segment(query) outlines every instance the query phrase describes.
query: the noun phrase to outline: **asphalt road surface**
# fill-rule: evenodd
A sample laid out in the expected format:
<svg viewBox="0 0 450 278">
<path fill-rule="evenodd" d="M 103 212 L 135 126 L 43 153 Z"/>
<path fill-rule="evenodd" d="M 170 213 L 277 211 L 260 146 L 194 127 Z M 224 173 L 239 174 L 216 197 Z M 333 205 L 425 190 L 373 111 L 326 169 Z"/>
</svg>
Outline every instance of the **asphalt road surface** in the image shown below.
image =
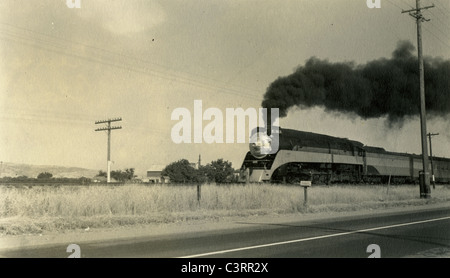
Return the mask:
<svg viewBox="0 0 450 278">
<path fill-rule="evenodd" d="M 0 256 L 8 258 L 65 258 L 71 255 L 83 258 L 270 258 L 366 258 L 370 256 L 387 258 L 411 257 L 435 250 L 450 253 L 450 207 L 420 210 L 359 215 L 315 220 L 281 223 L 258 223 L 254 221 L 242 221 L 235 223 L 234 228 L 171 234 L 165 234 L 117 240 L 99 240 L 91 242 L 82 242 L 78 244 L 79 249 L 67 250 L 68 243 L 26 248 L 0 250 Z"/>
</svg>

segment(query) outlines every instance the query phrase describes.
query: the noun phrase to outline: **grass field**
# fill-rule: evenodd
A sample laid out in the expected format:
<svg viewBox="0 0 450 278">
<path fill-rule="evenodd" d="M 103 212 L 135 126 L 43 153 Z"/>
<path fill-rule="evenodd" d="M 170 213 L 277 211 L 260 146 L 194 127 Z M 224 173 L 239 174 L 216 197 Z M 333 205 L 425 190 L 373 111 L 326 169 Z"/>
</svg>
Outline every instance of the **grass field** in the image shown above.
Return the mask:
<svg viewBox="0 0 450 278">
<path fill-rule="evenodd" d="M 431 199 L 421 200 L 418 186 L 373 186 L 314 186 L 308 189 L 308 208 L 304 207 L 304 191 L 302 187 L 275 185 L 201 185 L 201 197 L 198 201 L 197 186 L 128 184 L 119 186 L 100 185 L 80 186 L 0 186 L 0 234 L 41 233 L 47 231 L 61 231 L 77 229 L 112 227 L 156 223 L 187 222 L 191 220 L 208 220 L 219 221 L 228 217 L 276 214 L 329 212 L 327 211 L 355 211 L 365 209 L 378 209 L 382 208 L 408 206 L 450 201 L 450 187 L 438 186 L 433 190 Z"/>
</svg>

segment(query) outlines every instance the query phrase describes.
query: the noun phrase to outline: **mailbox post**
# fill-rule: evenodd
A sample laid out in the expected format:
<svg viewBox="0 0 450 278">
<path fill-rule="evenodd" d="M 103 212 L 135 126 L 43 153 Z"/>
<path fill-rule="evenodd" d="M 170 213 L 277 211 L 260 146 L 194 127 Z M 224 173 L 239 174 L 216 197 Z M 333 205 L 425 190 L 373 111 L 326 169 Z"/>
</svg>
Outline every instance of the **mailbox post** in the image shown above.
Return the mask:
<svg viewBox="0 0 450 278">
<path fill-rule="evenodd" d="M 308 207 L 308 205 L 307 191 L 308 187 L 310 187 L 312 183 L 311 181 L 300 181 L 300 187 L 301 185 L 304 189 L 304 207 L 306 211 Z"/>
</svg>

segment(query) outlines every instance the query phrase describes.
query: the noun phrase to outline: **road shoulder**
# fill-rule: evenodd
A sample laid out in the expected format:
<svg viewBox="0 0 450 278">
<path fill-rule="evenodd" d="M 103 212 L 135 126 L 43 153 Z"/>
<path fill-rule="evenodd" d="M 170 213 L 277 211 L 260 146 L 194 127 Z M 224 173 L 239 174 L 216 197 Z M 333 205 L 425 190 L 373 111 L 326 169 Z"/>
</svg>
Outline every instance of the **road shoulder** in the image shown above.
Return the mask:
<svg viewBox="0 0 450 278">
<path fill-rule="evenodd" d="M 211 232 L 262 225 L 287 224 L 294 222 L 311 222 L 324 221 L 331 218 L 336 219 L 344 219 L 348 217 L 371 217 L 407 212 L 430 210 L 440 208 L 446 208 L 450 209 L 450 203 L 440 203 L 418 206 L 348 212 L 301 213 L 289 214 L 279 214 L 245 217 L 231 217 L 220 220 L 199 220 L 166 224 L 158 224 L 127 226 L 114 228 L 88 229 L 83 229 L 59 233 L 57 232 L 29 235 L 6 235 L 0 236 L 0 250 L 6 250 L 59 245 L 80 244 L 89 242 L 108 241 L 116 240 L 119 241 L 142 238 L 159 237 L 164 237 L 168 238 L 203 232 Z M 435 252 L 447 254 L 446 251 L 439 250 Z"/>
</svg>

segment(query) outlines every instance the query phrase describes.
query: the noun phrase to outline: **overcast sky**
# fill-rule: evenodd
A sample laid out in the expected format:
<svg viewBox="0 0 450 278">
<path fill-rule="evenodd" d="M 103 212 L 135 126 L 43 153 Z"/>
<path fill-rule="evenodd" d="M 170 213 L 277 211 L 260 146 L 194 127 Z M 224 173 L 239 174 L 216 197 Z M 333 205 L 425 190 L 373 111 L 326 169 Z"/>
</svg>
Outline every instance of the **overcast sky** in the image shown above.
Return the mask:
<svg viewBox="0 0 450 278">
<path fill-rule="evenodd" d="M 1 0 L 0 6 L 0 161 L 7 162 L 84 167 L 94 169 L 106 169 L 107 134 L 96 131 L 95 121 L 122 116 L 121 129 L 112 131 L 111 155 L 114 169 L 134 167 L 140 176 L 154 165 L 164 165 L 183 158 L 196 162 L 200 153 L 204 164 L 222 157 L 238 169 L 248 148 L 248 144 L 174 144 L 169 133 L 177 121 L 171 121 L 171 112 L 180 106 L 193 111 L 194 100 L 202 100 L 203 108 L 216 107 L 225 113 L 226 108 L 259 108 L 266 89 L 276 78 L 290 74 L 312 56 L 332 62 L 352 61 L 357 65 L 384 57 L 390 58 L 399 40 L 409 40 L 416 46 L 416 26 L 412 17 L 400 11 L 414 7 L 415 0 L 381 0 L 381 9 L 368 9 L 365 0 L 232 0 L 160 0 L 80 0 L 81 8 L 68 8 L 65 0 Z M 421 153 L 419 117 L 406 122 L 402 127 L 388 128 L 385 119 L 364 120 L 339 114 L 330 114 L 319 108 L 305 110 L 293 109 L 280 122 L 282 127 L 344 137 L 393 151 Z M 423 12 L 431 21 L 424 23 L 423 32 L 424 55 L 450 60 L 450 0 L 422 0 L 422 6 L 434 3 L 437 7 Z M 444 119 L 428 120 L 428 131 L 439 132 L 440 136 L 433 137 L 433 154 L 450 157 L 450 123 Z"/>
</svg>

